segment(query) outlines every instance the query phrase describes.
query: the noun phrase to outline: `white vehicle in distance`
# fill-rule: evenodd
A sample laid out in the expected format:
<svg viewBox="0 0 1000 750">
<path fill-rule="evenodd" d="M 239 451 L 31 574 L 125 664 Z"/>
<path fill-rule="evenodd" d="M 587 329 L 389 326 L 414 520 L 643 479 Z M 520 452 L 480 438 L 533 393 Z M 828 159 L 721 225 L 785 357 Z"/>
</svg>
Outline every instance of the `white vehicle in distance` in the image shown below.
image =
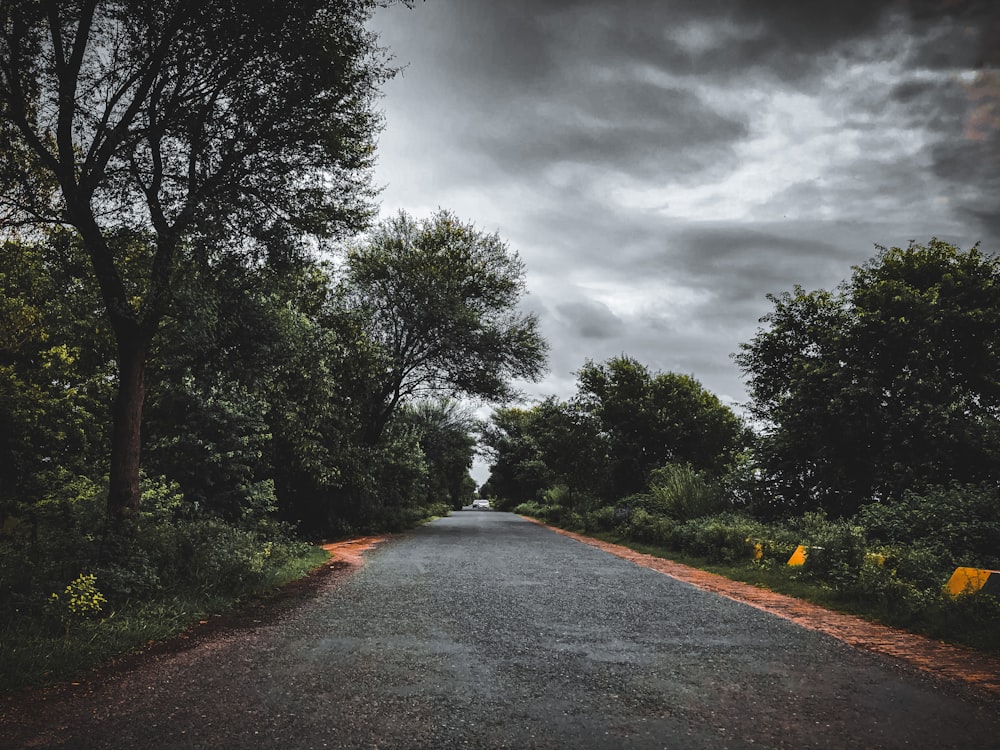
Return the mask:
<svg viewBox="0 0 1000 750">
<path fill-rule="evenodd" d="M 473 500 L 472 509 L 476 510 L 479 509 L 490 509 L 490 500 L 483 498 L 477 498 Z"/>
</svg>

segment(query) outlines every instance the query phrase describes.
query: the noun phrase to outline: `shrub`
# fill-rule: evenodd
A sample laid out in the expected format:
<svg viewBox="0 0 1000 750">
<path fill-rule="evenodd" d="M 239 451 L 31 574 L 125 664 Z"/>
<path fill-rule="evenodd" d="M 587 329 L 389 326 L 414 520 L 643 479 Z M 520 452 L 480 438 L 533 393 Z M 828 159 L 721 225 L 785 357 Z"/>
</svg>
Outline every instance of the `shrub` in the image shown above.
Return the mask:
<svg viewBox="0 0 1000 750">
<path fill-rule="evenodd" d="M 836 588 L 842 588 L 853 584 L 860 574 L 865 558 L 866 541 L 862 529 L 845 525 L 843 529 L 820 540 L 824 544 L 811 547 L 808 554 L 803 570 L 806 574 L 832 585 Z"/>
<path fill-rule="evenodd" d="M 747 561 L 751 559 L 754 547 L 754 540 L 760 529 L 760 525 L 748 517 L 735 513 L 726 513 L 713 516 L 689 520 L 676 528 L 674 535 L 675 542 L 680 549 L 711 560 L 724 562 Z"/>
<path fill-rule="evenodd" d="M 634 509 L 630 519 L 622 528 L 624 535 L 633 540 L 668 547 L 672 546 L 674 529 L 677 522 L 663 515 L 652 513 L 641 507 Z"/>
<path fill-rule="evenodd" d="M 93 618 L 100 614 L 107 600 L 97 587 L 95 574 L 81 574 L 65 587 L 62 593 L 53 592 L 49 598 L 49 603 L 53 611 L 63 623 L 68 633 L 73 623 L 77 621 Z"/>
<path fill-rule="evenodd" d="M 918 543 L 911 545 L 902 545 L 885 548 L 885 567 L 892 571 L 895 576 L 921 589 L 928 590 L 939 590 L 945 583 L 955 567 L 949 556 L 942 557 L 941 550 Z"/>
<path fill-rule="evenodd" d="M 543 504 L 549 506 L 556 506 L 580 513 L 583 513 L 599 504 L 596 498 L 588 493 L 571 489 L 565 485 L 559 484 L 546 490 L 542 494 Z"/>
<path fill-rule="evenodd" d="M 604 506 L 590 512 L 584 518 L 585 530 L 589 532 L 594 531 L 609 531 L 615 528 L 617 524 L 615 514 L 615 509 L 610 506 Z"/>
<path fill-rule="evenodd" d="M 544 521 L 548 519 L 555 509 L 549 506 L 543 505 L 535 501 L 529 501 L 513 507 L 513 512 L 517 514 L 524 515 Z"/>
<path fill-rule="evenodd" d="M 941 601 L 940 587 L 925 588 L 901 576 L 887 564 L 882 565 L 868 557 L 862 564 L 858 575 L 851 581 L 842 585 L 840 592 L 845 598 L 854 599 L 864 602 L 866 607 L 882 618 L 898 624 L 908 624 L 927 612 L 929 608 L 937 605 Z"/>
<path fill-rule="evenodd" d="M 844 520 L 829 520 L 823 511 L 805 513 L 800 517 L 789 522 L 790 529 L 799 532 L 802 543 L 809 547 L 805 563 L 801 570 L 805 576 L 824 582 L 836 588 L 843 588 L 854 583 L 860 574 L 867 550 L 867 540 L 864 528 Z"/>
<path fill-rule="evenodd" d="M 561 506 L 541 504 L 534 501 L 530 501 L 514 507 L 513 512 L 534 518 L 545 523 L 576 531 L 581 531 L 585 529 L 585 516 L 577 512 Z"/>
<path fill-rule="evenodd" d="M 983 484 L 957 484 L 929 487 L 920 493 L 907 492 L 901 500 L 867 505 L 855 517 L 872 538 L 893 545 L 914 544 L 931 551 L 942 561 L 942 565 L 953 568 L 957 565 L 992 568 L 1000 567 L 1000 487 Z"/>
<path fill-rule="evenodd" d="M 684 521 L 709 515 L 721 511 L 725 505 L 722 493 L 716 484 L 707 480 L 690 466 L 678 464 L 667 464 L 651 473 L 648 490 L 649 502 L 655 510 L 680 521 Z"/>
</svg>

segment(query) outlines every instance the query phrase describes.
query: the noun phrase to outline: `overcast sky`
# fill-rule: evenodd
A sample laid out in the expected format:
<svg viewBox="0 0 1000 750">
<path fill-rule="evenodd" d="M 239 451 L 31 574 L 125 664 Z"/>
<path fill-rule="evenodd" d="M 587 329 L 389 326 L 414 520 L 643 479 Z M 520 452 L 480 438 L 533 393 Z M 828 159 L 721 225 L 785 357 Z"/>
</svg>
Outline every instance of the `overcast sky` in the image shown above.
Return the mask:
<svg viewBox="0 0 1000 750">
<path fill-rule="evenodd" d="M 574 394 L 576 370 L 585 362 L 627 353 L 655 370 L 688 373 L 730 405 L 746 399 L 742 376 L 729 356 L 751 338 L 770 305 L 764 295 L 802 287 L 832 289 L 875 252 L 874 244 L 890 246 L 937 237 L 967 247 L 980 240 L 987 251 L 1000 251 L 1000 147 L 996 136 L 1000 110 L 1000 1 L 926 0 L 892 3 L 875 0 L 623 0 L 420 0 L 412 10 L 400 5 L 379 11 L 371 25 L 405 70 L 385 86 L 382 104 L 386 119 L 376 174 L 384 217 L 403 209 L 421 218 L 440 207 L 503 237 L 527 264 L 528 308 L 537 313 L 552 350 L 546 380 L 525 388 L 531 396 Z"/>
</svg>

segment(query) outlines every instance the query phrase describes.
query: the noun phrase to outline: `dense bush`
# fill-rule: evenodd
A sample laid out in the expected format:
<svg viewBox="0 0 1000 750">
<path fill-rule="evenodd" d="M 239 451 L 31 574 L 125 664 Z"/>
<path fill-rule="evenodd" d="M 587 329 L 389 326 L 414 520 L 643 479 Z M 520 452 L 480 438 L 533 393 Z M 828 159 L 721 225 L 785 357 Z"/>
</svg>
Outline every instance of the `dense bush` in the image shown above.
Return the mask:
<svg viewBox="0 0 1000 750">
<path fill-rule="evenodd" d="M 727 513 L 690 520 L 677 526 L 674 535 L 674 545 L 679 549 L 714 561 L 729 562 L 751 559 L 754 548 L 754 540 L 759 534 L 761 526 L 748 517 L 732 513 Z"/>
<path fill-rule="evenodd" d="M 513 512 L 574 531 L 582 531 L 585 527 L 585 520 L 583 515 L 562 506 L 542 504 L 534 501 L 530 501 L 514 507 Z"/>
<path fill-rule="evenodd" d="M 666 546 L 672 546 L 672 535 L 676 522 L 672 519 L 660 514 L 651 512 L 642 507 L 633 508 L 628 521 L 622 527 L 622 533 L 629 538 L 642 542 Z"/>
<path fill-rule="evenodd" d="M 307 546 L 293 539 L 290 530 L 264 518 L 247 520 L 242 524 L 232 524 L 213 516 L 193 511 L 176 486 L 159 479 L 143 479 L 143 512 L 135 539 L 123 539 L 90 531 L 99 528 L 105 502 L 104 489 L 88 482 L 77 482 L 78 495 L 37 504 L 31 517 L 0 537 L 0 622 L 40 616 L 51 593 L 56 592 L 81 575 L 95 575 L 97 588 L 113 608 L 134 600 L 170 596 L 182 591 L 211 595 L 239 596 L 262 583 L 290 558 L 303 553 Z"/>
<path fill-rule="evenodd" d="M 874 540 L 897 546 L 914 546 L 925 551 L 938 561 L 936 567 L 947 569 L 962 565 L 990 568 L 1000 567 L 1000 488 L 990 484 L 953 484 L 928 488 L 921 492 L 906 492 L 901 499 L 890 502 L 871 504 L 861 509 L 856 518 Z"/>
<path fill-rule="evenodd" d="M 610 506 L 602 506 L 586 514 L 584 518 L 586 532 L 605 532 L 613 529 L 617 526 L 615 508 Z"/>
<path fill-rule="evenodd" d="M 809 512 L 790 520 L 787 525 L 791 531 L 796 532 L 808 551 L 802 573 L 809 577 L 840 588 L 853 583 L 860 574 L 867 550 L 867 540 L 863 527 L 840 520 L 829 520 L 823 512 Z"/>
</svg>

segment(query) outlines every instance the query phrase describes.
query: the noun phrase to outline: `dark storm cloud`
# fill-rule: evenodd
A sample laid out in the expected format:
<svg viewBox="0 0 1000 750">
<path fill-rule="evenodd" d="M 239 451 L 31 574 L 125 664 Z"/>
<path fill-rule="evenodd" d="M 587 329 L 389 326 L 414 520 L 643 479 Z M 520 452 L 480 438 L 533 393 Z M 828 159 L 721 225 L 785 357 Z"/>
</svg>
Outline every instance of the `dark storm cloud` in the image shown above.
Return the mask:
<svg viewBox="0 0 1000 750">
<path fill-rule="evenodd" d="M 911 34 L 913 63 L 943 68 L 991 65 L 1000 61 L 1000 5 L 993 0 L 842 0 L 836 3 L 825 0 L 675 0 L 666 3 L 659 0 L 570 0 L 566 1 L 510 0 L 489 3 L 483 0 L 429 0 L 408 14 L 394 13 L 391 20 L 405 35 L 407 25 L 435 49 L 435 58 L 424 61 L 464 96 L 482 103 L 494 102 L 496 114 L 503 114 L 506 99 L 512 95 L 557 93 L 566 72 L 585 67 L 619 69 L 646 67 L 680 76 L 764 76 L 793 83 L 828 70 L 831 56 L 891 57 L 900 51 L 886 46 L 885 33 L 904 27 Z M 398 60 L 406 65 L 408 44 L 393 39 Z M 433 22 L 421 26 L 421 18 L 433 16 Z"/>
<path fill-rule="evenodd" d="M 561 68 L 571 67 L 578 60 L 600 61 L 610 66 L 645 64 L 683 74 L 711 75 L 756 67 L 769 68 L 775 76 L 797 79 L 821 65 L 817 58 L 855 40 L 875 32 L 894 13 L 906 11 L 906 4 L 861 0 L 835 2 L 806 2 L 794 0 L 736 2 L 729 0 L 677 0 L 665 3 L 652 0 L 541 2 L 534 0 L 510 0 L 500 3 L 453 2 L 448 5 L 456 11 L 449 32 L 461 35 L 457 46 L 468 54 L 472 72 L 493 69 L 503 78 L 513 78 L 529 86 Z"/>
<path fill-rule="evenodd" d="M 729 356 L 751 337 L 770 304 L 764 295 L 802 287 L 832 289 L 875 252 L 874 244 L 903 246 L 935 236 L 966 247 L 982 239 L 985 251 L 1000 251 L 1000 77 L 998 71 L 1000 0 L 848 0 L 836 2 L 801 0 L 427 0 L 408 12 L 398 6 L 379 13 L 384 40 L 408 69 L 386 87 L 387 128 L 379 152 L 386 214 L 402 208 L 422 214 L 442 205 L 507 239 L 528 264 L 528 308 L 536 312 L 551 346 L 551 374 L 530 393 L 568 395 L 582 362 L 629 353 L 655 369 L 688 373 L 731 402 L 744 400 L 741 376 Z"/>
<path fill-rule="evenodd" d="M 981 143 L 970 141 L 939 142 L 934 149 L 934 173 L 940 183 L 942 201 L 949 203 L 958 216 L 968 224 L 968 232 L 974 241 L 983 241 L 990 245 L 987 249 L 993 252 L 1000 252 L 996 243 L 1000 234 L 1000 142 L 992 137 L 985 159 Z"/>
<path fill-rule="evenodd" d="M 695 92 L 638 80 L 588 82 L 567 89 L 556 109 L 543 100 L 528 102 L 516 108 L 519 126 L 513 131 L 507 122 L 489 123 L 468 133 L 468 146 L 492 154 L 498 165 L 506 171 L 539 171 L 553 163 L 574 163 L 646 177 L 665 173 L 673 176 L 698 172 L 725 157 L 731 143 L 745 137 L 747 130 L 745 120 L 721 114 L 705 103 Z"/>
<path fill-rule="evenodd" d="M 683 275 L 688 283 L 707 289 L 720 291 L 728 301 L 760 300 L 762 290 L 773 292 L 787 288 L 789 279 L 814 277 L 818 268 L 828 271 L 847 268 L 857 255 L 857 248 L 844 248 L 831 241 L 780 233 L 781 225 L 766 229 L 754 229 L 730 224 L 721 226 L 685 229 L 674 241 L 676 252 L 668 259 L 672 270 Z M 720 286 L 719 279 L 725 279 L 725 284 Z"/>
<path fill-rule="evenodd" d="M 918 63 L 942 69 L 961 67 L 983 68 L 997 66 L 1000 62 L 1000 5 L 994 0 L 912 0 L 906 5 L 914 33 L 922 36 L 924 43 L 918 46 Z"/>
<path fill-rule="evenodd" d="M 584 339 L 609 339 L 620 335 L 623 331 L 623 322 L 605 304 L 592 300 L 561 304 L 556 306 L 556 312 L 574 331 L 578 336 Z"/>
</svg>

